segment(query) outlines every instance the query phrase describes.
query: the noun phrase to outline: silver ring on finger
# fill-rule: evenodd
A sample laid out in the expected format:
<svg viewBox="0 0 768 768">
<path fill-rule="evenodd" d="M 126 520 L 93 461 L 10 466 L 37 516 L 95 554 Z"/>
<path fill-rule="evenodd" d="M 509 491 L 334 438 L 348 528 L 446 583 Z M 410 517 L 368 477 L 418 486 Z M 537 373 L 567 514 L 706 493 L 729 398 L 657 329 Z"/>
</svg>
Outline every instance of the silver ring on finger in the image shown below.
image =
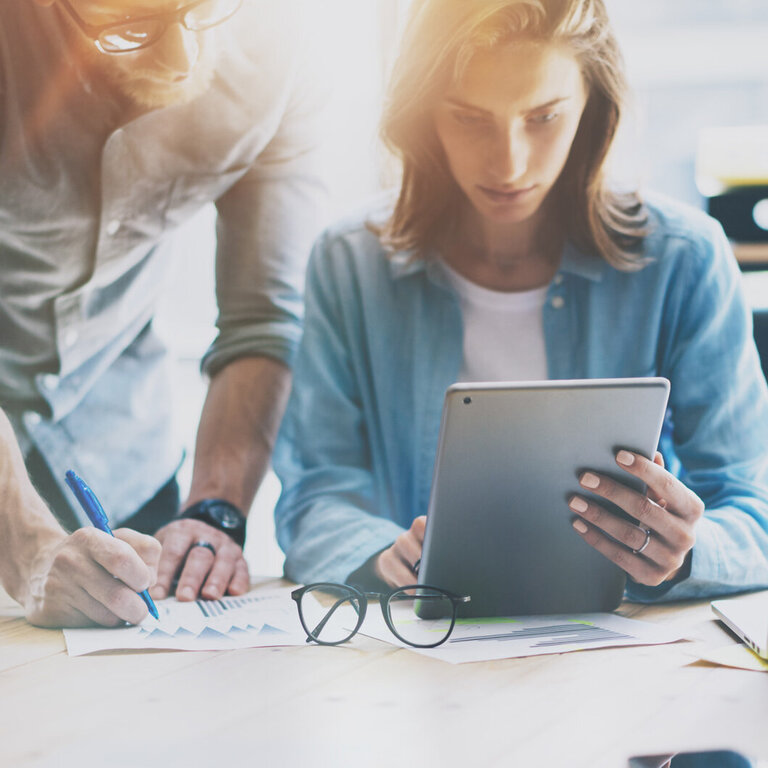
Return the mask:
<svg viewBox="0 0 768 768">
<path fill-rule="evenodd" d="M 203 540 L 198 540 L 192 544 L 190 548 L 190 553 L 193 548 L 197 547 L 201 547 L 210 550 L 214 557 L 216 556 L 216 551 L 214 547 L 210 542 Z"/>
<path fill-rule="evenodd" d="M 641 554 L 647 547 L 651 539 L 651 529 L 647 528 L 640 528 L 645 534 L 645 539 L 643 543 L 639 548 L 631 550 L 633 554 Z"/>
</svg>

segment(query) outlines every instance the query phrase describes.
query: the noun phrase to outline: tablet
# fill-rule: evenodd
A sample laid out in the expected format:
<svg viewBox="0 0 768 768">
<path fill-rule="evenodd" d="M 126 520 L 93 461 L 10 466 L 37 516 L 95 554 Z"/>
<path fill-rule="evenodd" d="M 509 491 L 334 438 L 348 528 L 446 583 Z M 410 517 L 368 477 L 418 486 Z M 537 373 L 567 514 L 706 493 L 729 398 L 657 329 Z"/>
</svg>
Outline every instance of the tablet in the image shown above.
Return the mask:
<svg viewBox="0 0 768 768">
<path fill-rule="evenodd" d="M 446 391 L 418 582 L 471 596 L 471 602 L 464 607 L 464 616 L 499 616 L 612 611 L 624 595 L 625 573 L 582 540 L 571 526 L 574 516 L 567 503 L 574 492 L 591 497 L 578 483 L 578 474 L 589 468 L 643 491 L 643 484 L 615 464 L 615 454 L 621 447 L 652 458 L 659 440 L 669 392 L 669 382 L 662 378 L 562 380 L 540 382 L 455 384 Z"/>
</svg>

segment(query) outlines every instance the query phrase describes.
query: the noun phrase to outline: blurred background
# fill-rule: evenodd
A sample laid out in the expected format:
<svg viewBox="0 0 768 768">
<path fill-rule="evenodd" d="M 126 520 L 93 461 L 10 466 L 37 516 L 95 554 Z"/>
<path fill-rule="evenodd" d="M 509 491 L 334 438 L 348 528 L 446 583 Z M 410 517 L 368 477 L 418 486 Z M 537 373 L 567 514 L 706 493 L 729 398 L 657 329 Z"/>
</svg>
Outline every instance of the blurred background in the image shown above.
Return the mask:
<svg viewBox="0 0 768 768">
<path fill-rule="evenodd" d="M 749 212 L 762 210 L 752 198 L 768 195 L 768 4 L 763 0 L 645 0 L 605 0 L 625 56 L 634 98 L 616 147 L 613 170 L 618 185 L 657 190 L 709 211 L 731 210 L 734 195 L 739 206 L 747 196 Z M 331 155 L 333 172 L 331 220 L 360 205 L 393 182 L 391 168 L 376 136 L 384 86 L 408 8 L 409 0 L 324 0 L 323 22 L 318 28 L 333 81 Z M 196 425 L 206 386 L 199 372 L 199 359 L 214 336 L 215 306 L 213 297 L 214 209 L 209 205 L 177 232 L 172 245 L 175 263 L 157 324 L 177 359 L 175 421 L 188 453 L 179 477 L 183 493 L 188 489 Z M 281 575 L 282 555 L 274 540 L 273 511 L 280 484 L 271 472 L 262 486 L 250 515 L 246 552 L 253 575 Z M 768 307 L 768 210 L 762 226 L 750 219 L 747 230 L 726 228 L 739 256 L 745 255 L 744 278 L 748 299 L 756 309 Z"/>
</svg>

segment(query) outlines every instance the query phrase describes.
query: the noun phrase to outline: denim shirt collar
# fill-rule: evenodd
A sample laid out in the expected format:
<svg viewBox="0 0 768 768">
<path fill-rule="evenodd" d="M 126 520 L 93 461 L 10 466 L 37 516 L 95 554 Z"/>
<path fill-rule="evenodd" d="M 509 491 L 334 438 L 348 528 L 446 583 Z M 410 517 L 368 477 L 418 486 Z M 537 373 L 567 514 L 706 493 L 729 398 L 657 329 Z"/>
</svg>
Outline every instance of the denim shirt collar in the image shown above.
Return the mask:
<svg viewBox="0 0 768 768">
<path fill-rule="evenodd" d="M 445 278 L 441 270 L 437 268 L 440 258 L 436 251 L 430 251 L 426 257 L 419 257 L 414 250 L 396 252 L 388 259 L 390 273 L 394 281 L 417 273 L 425 271 L 432 280 L 442 285 L 447 285 Z M 607 264 L 604 260 L 594 255 L 586 254 L 580 250 L 571 242 L 567 240 L 561 255 L 560 272 L 567 273 L 596 282 L 601 281 Z"/>
</svg>

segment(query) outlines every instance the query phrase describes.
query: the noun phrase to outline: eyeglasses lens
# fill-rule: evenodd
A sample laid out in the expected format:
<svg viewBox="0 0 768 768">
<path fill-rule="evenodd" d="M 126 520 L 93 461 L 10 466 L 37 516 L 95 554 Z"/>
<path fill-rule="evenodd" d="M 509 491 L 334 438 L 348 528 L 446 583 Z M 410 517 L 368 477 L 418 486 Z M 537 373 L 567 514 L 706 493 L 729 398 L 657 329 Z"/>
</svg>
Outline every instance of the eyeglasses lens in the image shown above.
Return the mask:
<svg viewBox="0 0 768 768">
<path fill-rule="evenodd" d="M 342 585 L 332 585 L 326 584 L 310 588 L 301 597 L 300 609 L 305 628 L 312 638 L 322 643 L 333 644 L 344 642 L 354 634 L 357 625 L 360 608 L 360 598 Z"/>
<path fill-rule="evenodd" d="M 120 53 L 145 47 L 157 41 L 166 30 L 166 22 L 161 19 L 138 19 L 112 26 L 100 33 L 97 44 L 106 53 Z M 221 23 L 234 14 L 242 4 L 242 0 L 209 0 L 195 6 L 185 13 L 183 19 L 184 26 L 191 31 L 201 31 Z"/>
<path fill-rule="evenodd" d="M 452 629 L 454 614 L 453 604 L 449 597 L 439 590 L 425 587 L 417 587 L 398 591 L 392 594 L 388 602 L 388 610 L 392 625 L 400 639 L 409 644 L 420 647 L 426 647 L 439 644 L 447 639 Z"/>
<path fill-rule="evenodd" d="M 97 41 L 100 48 L 106 52 L 121 52 L 133 50 L 148 45 L 156 39 L 163 33 L 165 26 L 163 22 L 158 20 L 149 20 L 143 21 L 139 19 L 134 22 L 129 22 L 111 27 L 101 32 Z"/>
</svg>

